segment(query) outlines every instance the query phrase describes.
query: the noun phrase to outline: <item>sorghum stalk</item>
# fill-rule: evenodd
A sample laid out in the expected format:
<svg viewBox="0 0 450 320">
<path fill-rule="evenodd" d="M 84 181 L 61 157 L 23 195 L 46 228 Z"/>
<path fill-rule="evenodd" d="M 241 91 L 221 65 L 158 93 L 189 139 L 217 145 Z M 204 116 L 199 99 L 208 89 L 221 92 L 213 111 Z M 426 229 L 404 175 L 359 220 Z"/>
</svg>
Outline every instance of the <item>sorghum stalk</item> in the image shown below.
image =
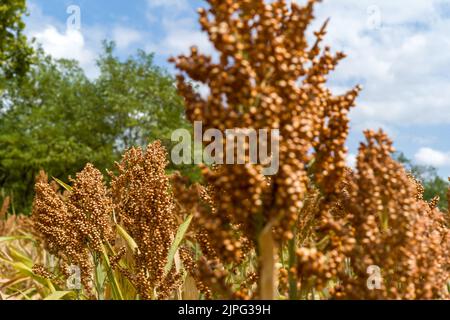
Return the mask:
<svg viewBox="0 0 450 320">
<path fill-rule="evenodd" d="M 309 179 L 307 167 L 313 157 L 317 160 L 315 178 L 332 200 L 336 185 L 343 179 L 346 153 L 344 144 L 348 129 L 348 111 L 354 104 L 359 87 L 341 96 L 335 96 L 325 86 L 327 76 L 344 56 L 341 52 L 333 55 L 328 47 L 320 48 L 327 23 L 315 34 L 316 40 L 312 46 L 308 46 L 306 30 L 313 18 L 313 6 L 318 1 L 310 0 L 304 7 L 292 2 L 290 7 L 282 0 L 267 3 L 262 0 L 208 0 L 210 9 L 200 9 L 200 24 L 219 54 L 217 63 L 209 56 L 200 54 L 196 47 L 192 47 L 190 56 L 181 56 L 171 60 L 181 72 L 178 78 L 178 88 L 185 101 L 187 117 L 192 122 L 201 121 L 204 129 L 217 129 L 224 134 L 228 128 L 279 130 L 279 171 L 268 180 L 263 174 L 264 167 L 261 163 L 241 165 L 217 165 L 214 170 L 203 168 L 203 179 L 217 191 L 215 213 L 202 216 L 211 244 L 224 263 L 238 263 L 242 258 L 242 239 L 247 239 L 259 256 L 260 270 L 267 274 L 261 276 L 260 294 L 273 299 L 272 289 L 266 289 L 264 282 L 272 276 L 276 254 L 269 260 L 272 240 L 276 249 L 294 237 L 293 230 L 308 189 Z M 195 91 L 185 76 L 208 87 L 210 95 L 205 98 Z M 266 248 L 260 242 L 261 237 L 270 245 Z"/>
</svg>

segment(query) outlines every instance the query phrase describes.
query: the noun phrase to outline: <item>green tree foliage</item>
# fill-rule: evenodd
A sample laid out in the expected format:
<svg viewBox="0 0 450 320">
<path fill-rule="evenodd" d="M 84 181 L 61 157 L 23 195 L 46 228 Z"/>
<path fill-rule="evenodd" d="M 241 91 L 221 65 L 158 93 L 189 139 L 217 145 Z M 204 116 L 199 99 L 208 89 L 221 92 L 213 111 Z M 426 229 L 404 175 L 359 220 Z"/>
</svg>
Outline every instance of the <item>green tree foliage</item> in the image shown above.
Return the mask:
<svg viewBox="0 0 450 320">
<path fill-rule="evenodd" d="M 24 75 L 28 70 L 31 61 L 32 49 L 28 46 L 26 38 L 23 34 L 23 32 L 25 25 L 22 20 L 22 16 L 26 11 L 26 7 L 25 0 L 2 0 L 0 4 L 0 91 L 4 81 Z"/>
<path fill-rule="evenodd" d="M 135 57 L 131 57 L 122 63 L 113 54 L 114 47 L 113 43 L 104 43 L 105 50 L 99 61 L 101 74 L 96 83 L 97 92 L 101 100 L 108 108 L 111 122 L 116 124 L 117 132 L 115 132 L 116 142 L 119 149 L 127 148 L 137 143 L 143 145 L 149 139 L 169 139 L 174 128 L 186 127 L 186 121 L 180 116 L 184 111 L 181 98 L 177 95 L 172 78 L 162 69 L 153 65 L 153 55 L 140 50 Z"/>
<path fill-rule="evenodd" d="M 95 81 L 88 78 L 76 62 L 65 60 L 53 60 L 41 51 L 37 52 L 37 62 L 20 84 L 13 82 L 9 82 L 0 103 L 0 187 L 13 193 L 16 211 L 28 211 L 31 202 L 35 177 L 39 170 L 44 169 L 52 176 L 63 178 L 80 171 L 86 162 L 90 162 L 103 169 L 110 168 L 124 149 L 134 145 L 145 145 L 156 137 L 170 140 L 170 134 L 174 129 L 187 126 L 184 116 L 182 102 L 176 91 L 172 78 L 165 71 L 153 65 L 153 56 L 142 51 L 123 62 L 114 56 L 113 44 L 106 44 L 104 52 L 99 59 L 100 75 Z"/>
<path fill-rule="evenodd" d="M 409 159 L 401 152 L 396 154 L 396 159 L 405 166 L 406 169 L 417 179 L 422 182 L 425 190 L 424 193 L 424 198 L 428 201 L 432 199 L 436 196 L 439 196 L 440 200 L 438 205 L 440 209 L 447 209 L 448 204 L 447 201 L 447 192 L 449 185 L 449 183 L 438 175 L 436 168 L 429 166 L 418 165 L 414 163 Z"/>
</svg>

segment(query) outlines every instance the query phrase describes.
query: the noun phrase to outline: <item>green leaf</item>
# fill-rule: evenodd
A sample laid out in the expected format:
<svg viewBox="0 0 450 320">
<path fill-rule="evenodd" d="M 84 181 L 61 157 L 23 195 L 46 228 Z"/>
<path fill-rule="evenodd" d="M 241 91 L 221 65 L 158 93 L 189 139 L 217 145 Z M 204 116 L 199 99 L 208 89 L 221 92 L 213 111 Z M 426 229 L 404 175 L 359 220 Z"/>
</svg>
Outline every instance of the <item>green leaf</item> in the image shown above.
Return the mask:
<svg viewBox="0 0 450 320">
<path fill-rule="evenodd" d="M 11 246 L 9 246 L 8 249 L 10 255 L 14 260 L 22 263 L 30 268 L 32 268 L 34 263 L 33 262 L 30 258 L 26 256 L 21 252 L 15 249 Z"/>
<path fill-rule="evenodd" d="M 125 229 L 124 229 L 118 224 L 116 224 L 116 227 L 119 234 L 126 242 L 129 247 L 132 251 L 132 252 L 136 252 L 138 249 L 138 247 L 136 243 L 132 237 L 127 233 Z"/>
<path fill-rule="evenodd" d="M 188 229 L 193 218 L 193 215 L 190 215 L 180 226 L 178 229 L 176 236 L 169 250 L 167 263 L 166 264 L 164 270 L 164 276 L 166 276 L 169 272 L 171 270 L 174 258 L 177 251 Z"/>
<path fill-rule="evenodd" d="M 105 266 L 109 282 L 110 282 L 115 299 L 120 300 L 124 300 L 123 295 L 119 286 L 117 280 L 114 275 L 114 271 L 112 270 L 108 255 L 105 246 L 103 246 L 102 254 L 105 262 Z M 110 246 L 110 250 L 112 251 L 112 249 Z"/>
<path fill-rule="evenodd" d="M 1 261 L 10 265 L 18 272 L 24 275 L 29 277 L 33 280 L 39 283 L 47 288 L 52 292 L 56 291 L 54 286 L 52 282 L 48 279 L 46 279 L 38 275 L 34 274 L 32 268 L 21 262 L 15 262 L 0 258 L 0 262 Z"/>
<path fill-rule="evenodd" d="M 56 291 L 52 293 L 45 298 L 43 299 L 46 300 L 62 300 L 62 298 L 63 298 L 70 295 L 74 295 L 76 294 L 72 291 Z"/>
<path fill-rule="evenodd" d="M 33 300 L 32 297 L 29 296 L 28 293 L 34 291 L 34 288 L 29 288 L 28 290 L 22 291 L 19 289 L 15 289 L 14 291 L 18 293 L 22 296 L 27 300 Z"/>
<path fill-rule="evenodd" d="M 54 177 L 52 177 L 55 182 L 56 182 L 62 187 L 66 190 L 70 192 L 72 191 L 72 187 L 60 180 Z"/>
<path fill-rule="evenodd" d="M 29 278 L 25 276 L 20 276 L 3 283 L 1 283 L 0 288 L 0 289 L 9 288 L 14 286 L 22 282 L 30 280 L 29 279 Z"/>
<path fill-rule="evenodd" d="M 22 240 L 24 239 L 33 240 L 33 239 L 27 236 L 8 236 L 6 237 L 0 237 L 0 243 L 3 242 L 9 242 L 17 240 Z"/>
</svg>

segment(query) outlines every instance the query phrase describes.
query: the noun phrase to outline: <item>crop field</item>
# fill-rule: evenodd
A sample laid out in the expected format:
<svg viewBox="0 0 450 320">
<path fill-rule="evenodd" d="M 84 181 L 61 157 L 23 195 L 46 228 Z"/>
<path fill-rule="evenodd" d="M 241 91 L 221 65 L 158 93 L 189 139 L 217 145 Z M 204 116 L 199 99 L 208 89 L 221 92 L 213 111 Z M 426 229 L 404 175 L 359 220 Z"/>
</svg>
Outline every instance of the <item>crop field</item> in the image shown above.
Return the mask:
<svg viewBox="0 0 450 320">
<path fill-rule="evenodd" d="M 447 181 L 441 181 L 439 192 L 433 190 L 399 157 L 387 132 L 377 128 L 365 130 L 352 167 L 347 160 L 351 110 L 359 108 L 358 97 L 365 88 L 357 86 L 340 95 L 334 95 L 327 81 L 345 54 L 326 46 L 328 19 L 313 33 L 310 29 L 319 0 L 305 1 L 304 5 L 283 1 L 243 0 L 208 0 L 198 12 L 200 26 L 215 51 L 214 57 L 202 53 L 201 46 L 191 48 L 188 54 L 171 57 L 170 64 L 176 70 L 174 77 L 154 66 L 152 56 L 143 53 L 134 60 L 118 61 L 108 43 L 99 62 L 101 75 L 94 81 L 84 77 L 69 61 L 54 62 L 38 49 L 30 49 L 18 29 L 15 43 L 0 39 L 1 60 L 0 153 L 0 300 L 385 300 L 450 300 L 450 223 Z M 0 6 L 0 23 L 9 23 L 3 16 L 13 16 L 9 28 L 16 28 L 25 7 L 24 0 L 8 0 Z M 8 50 L 24 52 L 23 61 L 10 61 Z M 43 99 L 34 89 L 44 85 L 54 88 Z M 86 97 L 86 111 L 75 111 L 79 96 Z M 39 100 L 50 101 L 48 109 L 29 107 Z M 143 100 L 154 109 L 134 108 Z M 111 105 L 109 108 L 90 110 L 95 105 Z M 22 146 L 18 153 L 10 146 Z"/>
</svg>

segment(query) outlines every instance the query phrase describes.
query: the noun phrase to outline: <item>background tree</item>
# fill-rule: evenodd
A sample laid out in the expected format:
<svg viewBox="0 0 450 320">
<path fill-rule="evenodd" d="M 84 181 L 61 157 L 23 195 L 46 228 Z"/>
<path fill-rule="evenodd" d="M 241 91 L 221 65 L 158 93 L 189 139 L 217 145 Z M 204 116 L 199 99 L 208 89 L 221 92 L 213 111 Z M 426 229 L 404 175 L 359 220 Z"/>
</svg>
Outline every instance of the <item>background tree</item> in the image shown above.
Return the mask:
<svg viewBox="0 0 450 320">
<path fill-rule="evenodd" d="M 153 55 L 139 50 L 136 56 L 129 58 L 122 62 L 114 54 L 114 43 L 105 42 L 104 46 L 105 50 L 98 63 L 101 71 L 100 77 L 95 82 L 96 91 L 102 102 L 108 109 L 109 121 L 115 124 L 116 149 L 122 150 L 138 144 L 144 146 L 149 139 L 156 139 L 169 140 L 174 128 L 186 127 L 187 124 L 183 117 L 184 111 L 181 98 L 177 95 L 172 77 L 163 69 L 153 64 Z"/>
<path fill-rule="evenodd" d="M 35 177 L 42 168 L 54 177 L 66 177 L 74 174 L 82 169 L 86 162 L 90 162 L 103 170 L 113 164 L 125 148 L 135 145 L 145 145 L 156 137 L 169 139 L 171 130 L 188 125 L 184 121 L 182 101 L 178 96 L 172 79 L 165 71 L 153 65 L 153 56 L 142 51 L 122 62 L 113 53 L 113 43 L 105 44 L 105 50 L 99 59 L 100 75 L 96 80 L 89 79 L 75 61 L 52 59 L 39 50 L 36 54 L 36 63 L 26 75 L 22 82 L 8 82 L 0 104 L 0 187 L 13 194 L 16 211 L 27 211 L 31 202 Z"/>
<path fill-rule="evenodd" d="M 32 49 L 28 46 L 26 38 L 23 34 L 23 31 L 25 27 L 22 17 L 26 10 L 25 0 L 2 0 L 0 7 L 0 90 L 5 79 L 10 79 L 19 76 L 24 75 L 28 70 L 31 60 Z"/>
</svg>

